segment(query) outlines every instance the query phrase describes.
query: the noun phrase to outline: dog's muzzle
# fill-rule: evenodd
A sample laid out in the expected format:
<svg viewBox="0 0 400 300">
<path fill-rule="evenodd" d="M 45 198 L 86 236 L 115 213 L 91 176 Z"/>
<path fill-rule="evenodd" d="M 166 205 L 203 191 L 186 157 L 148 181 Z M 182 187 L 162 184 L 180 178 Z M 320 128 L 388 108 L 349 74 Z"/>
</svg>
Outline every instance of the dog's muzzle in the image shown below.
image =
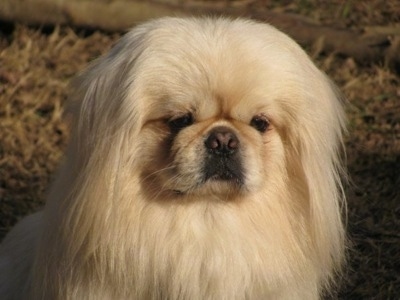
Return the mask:
<svg viewBox="0 0 400 300">
<path fill-rule="evenodd" d="M 239 184 L 243 183 L 243 171 L 240 153 L 240 142 L 236 134 L 229 128 L 224 126 L 220 126 L 212 129 L 208 134 L 205 140 L 204 145 L 206 149 L 206 154 L 203 171 L 205 181 L 210 180 L 215 180 L 232 181 Z"/>
</svg>

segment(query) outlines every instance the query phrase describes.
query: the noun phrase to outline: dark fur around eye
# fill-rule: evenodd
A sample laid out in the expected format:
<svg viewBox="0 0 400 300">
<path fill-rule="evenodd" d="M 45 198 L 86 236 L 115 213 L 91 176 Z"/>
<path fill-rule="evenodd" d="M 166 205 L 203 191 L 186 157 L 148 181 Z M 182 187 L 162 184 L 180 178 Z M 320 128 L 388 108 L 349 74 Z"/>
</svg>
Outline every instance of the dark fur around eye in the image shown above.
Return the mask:
<svg viewBox="0 0 400 300">
<path fill-rule="evenodd" d="M 192 114 L 188 113 L 190 114 L 188 114 L 171 119 L 168 122 L 168 124 L 172 132 L 177 132 L 184 128 L 189 126 L 193 124 L 194 120 Z"/>
<path fill-rule="evenodd" d="M 270 124 L 267 118 L 263 115 L 258 115 L 253 117 L 250 123 L 250 125 L 260 132 L 262 133 L 266 132 Z"/>
</svg>

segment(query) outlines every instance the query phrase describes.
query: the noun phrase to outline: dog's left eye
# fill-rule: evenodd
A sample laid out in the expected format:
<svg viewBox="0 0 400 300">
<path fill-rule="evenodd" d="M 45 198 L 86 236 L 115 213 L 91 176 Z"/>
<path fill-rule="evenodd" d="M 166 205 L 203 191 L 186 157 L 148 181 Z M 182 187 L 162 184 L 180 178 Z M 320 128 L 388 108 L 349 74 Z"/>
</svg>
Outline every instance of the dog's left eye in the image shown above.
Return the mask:
<svg viewBox="0 0 400 300">
<path fill-rule="evenodd" d="M 192 114 L 188 114 L 184 115 L 174 119 L 168 121 L 168 124 L 171 129 L 173 132 L 177 132 L 184 128 L 189 126 L 193 124 L 194 121 L 193 118 Z"/>
<path fill-rule="evenodd" d="M 263 133 L 267 130 L 270 124 L 267 118 L 263 115 L 258 115 L 253 117 L 250 123 L 250 125 L 260 132 Z"/>
</svg>

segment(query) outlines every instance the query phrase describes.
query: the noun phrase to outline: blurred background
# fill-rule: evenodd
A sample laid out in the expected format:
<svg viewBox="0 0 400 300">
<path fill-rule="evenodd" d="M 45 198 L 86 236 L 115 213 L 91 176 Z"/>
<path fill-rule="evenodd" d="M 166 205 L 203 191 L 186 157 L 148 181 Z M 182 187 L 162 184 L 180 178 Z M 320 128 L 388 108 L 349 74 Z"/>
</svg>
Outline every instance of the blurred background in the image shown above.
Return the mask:
<svg viewBox="0 0 400 300">
<path fill-rule="evenodd" d="M 245 0 L 229 1 L 163 0 L 146 1 L 134 0 L 1 0 L 0 5 L 0 240 L 19 219 L 43 206 L 47 188 L 62 158 L 68 137 L 68 125 L 62 118 L 70 79 L 91 61 L 106 52 L 126 30 L 148 19 L 169 15 L 208 15 L 243 16 L 271 23 L 287 33 L 305 48 L 316 64 L 334 80 L 346 99 L 349 124 L 349 133 L 346 140 L 348 169 L 351 180 L 346 189 L 348 200 L 348 233 L 352 243 L 349 248 L 349 262 L 337 295 L 337 299 L 400 299 L 400 0 L 339 1 L 295 0 Z"/>
</svg>

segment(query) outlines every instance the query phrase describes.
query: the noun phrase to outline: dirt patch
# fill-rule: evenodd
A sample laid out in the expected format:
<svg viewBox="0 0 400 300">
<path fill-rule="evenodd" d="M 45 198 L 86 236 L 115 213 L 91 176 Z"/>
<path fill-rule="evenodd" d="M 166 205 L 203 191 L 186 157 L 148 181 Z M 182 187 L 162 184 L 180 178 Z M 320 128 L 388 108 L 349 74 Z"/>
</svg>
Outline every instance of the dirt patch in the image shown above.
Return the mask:
<svg viewBox="0 0 400 300">
<path fill-rule="evenodd" d="M 31 28 L 16 24 L 0 24 L 0 216 L 0 239 L 21 217 L 43 206 L 47 187 L 61 159 L 68 135 L 68 126 L 61 120 L 69 80 L 90 61 L 107 51 L 120 35 L 101 32 L 89 32 L 65 27 L 47 28 Z M 400 76 L 380 66 L 360 66 L 351 59 L 338 57 L 331 53 L 319 53 L 317 44 L 307 49 L 320 67 L 330 75 L 339 86 L 348 100 L 349 132 L 347 144 L 348 166 L 351 182 L 347 189 L 349 214 L 348 219 L 349 234 L 352 244 L 349 254 L 349 267 L 339 293 L 339 299 L 400 299 L 400 188 Z M 267 1 L 258 1 L 257 5 L 270 5 L 271 9 L 302 13 L 319 22 L 345 27 L 393 24 L 399 21 L 396 1 L 370 1 L 366 4 L 349 1 L 340 5 L 335 1 L 322 7 L 316 6 L 317 1 L 297 1 L 279 6 L 272 5 Z M 299 4 L 300 2 L 308 3 L 309 7 Z"/>
</svg>

